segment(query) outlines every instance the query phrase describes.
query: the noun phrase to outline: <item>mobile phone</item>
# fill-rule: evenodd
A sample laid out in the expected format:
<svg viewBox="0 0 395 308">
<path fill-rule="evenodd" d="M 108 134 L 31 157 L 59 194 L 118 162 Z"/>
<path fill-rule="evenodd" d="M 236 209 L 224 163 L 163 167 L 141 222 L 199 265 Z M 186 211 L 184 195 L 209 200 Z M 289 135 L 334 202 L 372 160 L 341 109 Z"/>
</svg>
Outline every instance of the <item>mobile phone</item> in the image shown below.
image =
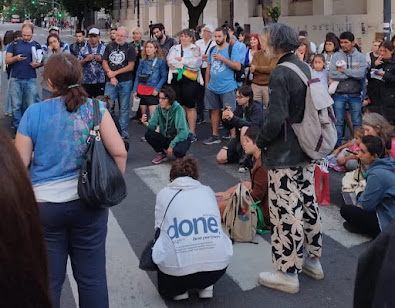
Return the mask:
<svg viewBox="0 0 395 308">
<path fill-rule="evenodd" d="M 22 54 L 19 55 L 22 57 L 26 57 L 26 55 Z"/>
</svg>

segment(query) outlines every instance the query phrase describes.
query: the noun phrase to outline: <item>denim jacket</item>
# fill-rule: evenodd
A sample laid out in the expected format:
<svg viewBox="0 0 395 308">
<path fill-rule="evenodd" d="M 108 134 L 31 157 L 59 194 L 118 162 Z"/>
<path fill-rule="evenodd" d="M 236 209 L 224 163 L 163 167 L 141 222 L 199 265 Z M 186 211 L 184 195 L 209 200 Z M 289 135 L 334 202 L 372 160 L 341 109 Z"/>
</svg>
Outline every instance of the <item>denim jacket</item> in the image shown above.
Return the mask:
<svg viewBox="0 0 395 308">
<path fill-rule="evenodd" d="M 159 91 L 165 82 L 167 75 L 166 63 L 163 59 L 157 58 L 157 61 L 151 75 L 150 76 L 147 83 L 143 85 L 154 87 L 156 91 L 160 92 Z M 137 88 L 139 84 L 139 74 L 149 74 L 151 70 L 152 65 L 155 58 L 150 59 L 142 59 L 140 60 L 136 74 L 135 81 L 133 89 L 133 93 L 137 93 Z"/>
</svg>

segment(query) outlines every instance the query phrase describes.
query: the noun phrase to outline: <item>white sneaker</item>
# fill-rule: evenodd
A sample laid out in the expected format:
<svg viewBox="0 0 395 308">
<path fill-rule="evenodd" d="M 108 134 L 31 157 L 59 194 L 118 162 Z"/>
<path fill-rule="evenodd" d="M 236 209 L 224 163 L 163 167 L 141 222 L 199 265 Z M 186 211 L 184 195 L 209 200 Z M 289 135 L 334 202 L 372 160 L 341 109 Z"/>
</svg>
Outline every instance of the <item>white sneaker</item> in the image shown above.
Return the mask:
<svg viewBox="0 0 395 308">
<path fill-rule="evenodd" d="M 299 292 L 299 282 L 297 274 L 294 277 L 288 276 L 280 270 L 273 272 L 263 272 L 259 273 L 259 277 L 258 282 L 262 285 L 271 288 L 279 290 L 285 292 L 293 294 Z"/>
<path fill-rule="evenodd" d="M 314 279 L 319 280 L 323 279 L 324 278 L 324 274 L 320 261 L 318 261 L 314 263 L 309 263 L 304 260 L 303 263 L 302 268 L 302 272 Z"/>
<path fill-rule="evenodd" d="M 198 294 L 199 298 L 212 298 L 213 296 L 213 285 L 210 286 L 204 289 L 200 290 L 199 290 Z"/>
<path fill-rule="evenodd" d="M 188 291 L 184 293 L 173 297 L 173 300 L 176 301 L 184 300 L 189 298 L 189 294 Z"/>
</svg>

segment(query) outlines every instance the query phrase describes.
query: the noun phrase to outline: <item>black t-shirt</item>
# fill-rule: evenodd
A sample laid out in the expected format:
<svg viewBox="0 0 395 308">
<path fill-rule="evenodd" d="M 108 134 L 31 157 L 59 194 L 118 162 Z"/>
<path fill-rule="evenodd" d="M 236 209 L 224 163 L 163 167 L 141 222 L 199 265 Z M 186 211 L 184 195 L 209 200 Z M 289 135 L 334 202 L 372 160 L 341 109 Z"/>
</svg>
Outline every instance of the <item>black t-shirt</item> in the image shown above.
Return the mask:
<svg viewBox="0 0 395 308">
<path fill-rule="evenodd" d="M 110 70 L 115 71 L 122 68 L 127 66 L 129 62 L 136 62 L 136 57 L 135 48 L 129 44 L 125 42 L 122 46 L 118 45 L 115 41 L 106 46 L 106 48 L 103 57 L 103 59 L 108 61 L 108 63 Z M 132 72 L 125 72 L 127 73 L 120 74 L 116 76 L 118 82 L 128 81 L 132 79 Z"/>
</svg>

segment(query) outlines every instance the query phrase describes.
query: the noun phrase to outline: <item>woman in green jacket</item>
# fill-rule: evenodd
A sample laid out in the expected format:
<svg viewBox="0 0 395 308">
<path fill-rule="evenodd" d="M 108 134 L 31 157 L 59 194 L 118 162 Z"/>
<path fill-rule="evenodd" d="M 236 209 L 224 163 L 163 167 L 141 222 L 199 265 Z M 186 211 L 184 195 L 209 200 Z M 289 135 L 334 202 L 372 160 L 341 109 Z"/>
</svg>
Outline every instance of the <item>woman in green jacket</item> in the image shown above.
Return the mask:
<svg viewBox="0 0 395 308">
<path fill-rule="evenodd" d="M 141 121 L 149 128 L 145 135 L 147 141 L 157 153 L 157 155 L 152 161 L 153 164 L 159 164 L 165 161 L 174 155 L 177 158 L 184 157 L 189 149 L 191 142 L 190 136 L 191 134 L 186 120 L 185 113 L 181 105 L 177 102 L 175 100 L 176 95 L 173 89 L 168 87 L 163 87 L 159 93 L 159 105 L 157 105 L 148 123 L 147 116 L 143 115 Z M 155 131 L 159 125 L 159 132 Z"/>
</svg>

